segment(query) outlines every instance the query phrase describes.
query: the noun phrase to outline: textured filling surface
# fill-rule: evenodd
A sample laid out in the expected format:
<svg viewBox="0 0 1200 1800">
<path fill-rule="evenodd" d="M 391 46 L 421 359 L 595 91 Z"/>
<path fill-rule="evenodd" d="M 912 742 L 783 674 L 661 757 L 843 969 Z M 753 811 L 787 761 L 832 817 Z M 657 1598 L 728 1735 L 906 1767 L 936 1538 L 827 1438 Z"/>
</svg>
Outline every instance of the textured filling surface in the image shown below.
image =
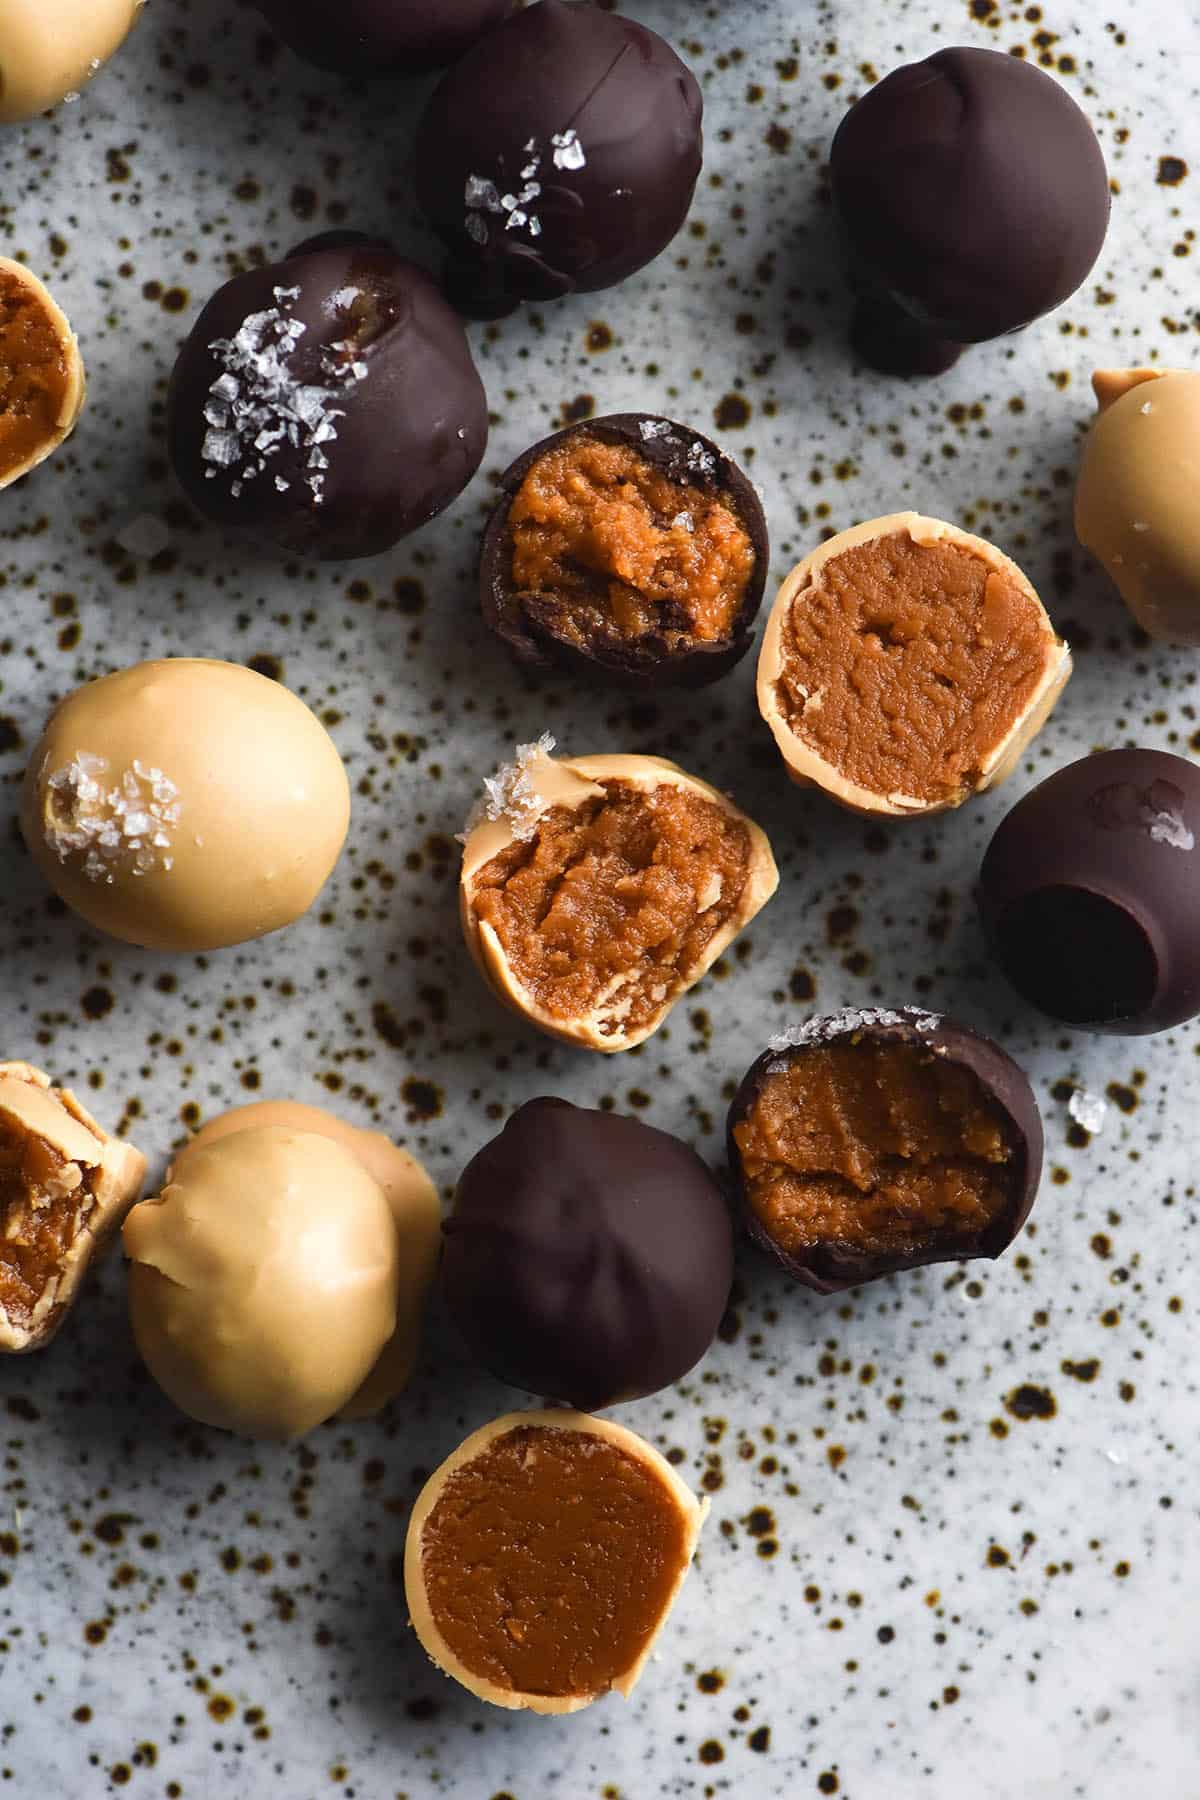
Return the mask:
<svg viewBox="0 0 1200 1800">
<path fill-rule="evenodd" d="M 0 1125 L 0 1309 L 14 1327 L 27 1327 L 47 1286 L 59 1273 L 94 1204 L 89 1171 L 64 1159 L 41 1138 Z"/>
<path fill-rule="evenodd" d="M 746 530 L 728 505 L 693 484 L 674 481 L 630 446 L 581 435 L 549 451 L 533 465 L 512 502 L 508 517 L 512 584 L 524 612 L 554 636 L 577 647 L 625 646 L 649 636 L 666 638 L 672 646 L 723 641 L 730 635 L 755 567 L 755 554 Z"/>
<path fill-rule="evenodd" d="M 782 633 L 782 670 L 775 689 L 782 716 L 793 732 L 841 774 L 874 794 L 902 794 L 930 802 L 977 787 L 987 759 L 1024 712 L 1043 673 L 1046 645 L 1044 618 L 1035 600 L 1011 576 L 996 571 L 968 548 L 952 542 L 916 543 L 902 530 L 834 556 L 793 599 Z"/>
<path fill-rule="evenodd" d="M 853 1253 L 913 1254 L 929 1243 L 969 1248 L 1004 1209 L 1009 1193 L 1005 1170 L 1013 1155 L 1005 1118 L 974 1073 L 923 1048 L 904 1044 L 850 1041 L 814 1047 L 789 1057 L 766 1075 L 749 1110 L 733 1130 L 751 1207 L 775 1243 L 786 1252 L 801 1254 L 816 1247 L 841 1248 Z"/>
<path fill-rule="evenodd" d="M 13 471 L 56 434 L 69 381 L 69 369 L 61 335 L 37 295 L 17 279 L 0 272 L 0 478 Z"/>
<path fill-rule="evenodd" d="M 422 1541 L 422 1569 L 432 1616 L 446 1643 L 471 1673 L 517 1693 L 557 1697 L 595 1695 L 608 1689 L 636 1663 L 663 1618 L 687 1554 L 685 1519 L 671 1491 L 647 1464 L 593 1433 L 538 1426 L 516 1429 L 493 1441 L 480 1456 L 450 1474 L 425 1526 Z"/>
<path fill-rule="evenodd" d="M 511 973 L 546 1012 L 567 1022 L 601 1015 L 599 1028 L 605 1036 L 640 1028 L 653 1019 L 694 976 L 713 938 L 738 911 L 751 861 L 749 835 L 742 821 L 715 803 L 687 789 L 665 783 L 646 793 L 616 779 L 602 782 L 606 794 L 577 808 L 555 807 L 542 814 L 532 839 L 515 843 L 488 862 L 475 878 L 474 910 L 478 921 L 494 929 Z"/>
</svg>

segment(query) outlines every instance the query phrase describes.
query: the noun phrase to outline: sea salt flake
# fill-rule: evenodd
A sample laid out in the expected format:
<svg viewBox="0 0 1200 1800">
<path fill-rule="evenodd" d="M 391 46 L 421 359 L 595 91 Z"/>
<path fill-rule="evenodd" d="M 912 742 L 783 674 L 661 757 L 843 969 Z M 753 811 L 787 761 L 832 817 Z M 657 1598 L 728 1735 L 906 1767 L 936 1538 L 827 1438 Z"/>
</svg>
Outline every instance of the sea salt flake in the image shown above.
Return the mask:
<svg viewBox="0 0 1200 1800">
<path fill-rule="evenodd" d="M 1105 1099 L 1082 1088 L 1074 1088 L 1066 1105 L 1070 1117 L 1087 1132 L 1094 1134 L 1101 1130 L 1108 1110 L 1108 1103 Z"/>
<path fill-rule="evenodd" d="M 639 431 L 644 441 L 650 441 L 669 436 L 672 428 L 669 421 L 653 419 L 641 419 L 639 423 Z"/>
<path fill-rule="evenodd" d="M 586 156 L 577 132 L 573 127 L 551 136 L 552 153 L 554 166 L 559 170 L 574 171 L 581 169 L 586 165 Z"/>
<path fill-rule="evenodd" d="M 1164 844 L 1182 851 L 1192 851 L 1195 846 L 1195 835 L 1177 813 L 1144 808 L 1144 815 L 1148 834 L 1153 842 Z"/>
<path fill-rule="evenodd" d="M 791 1026 L 768 1040 L 768 1049 L 777 1052 L 831 1042 L 845 1036 L 883 1026 L 906 1025 L 921 1033 L 932 1032 L 942 1023 L 942 1016 L 919 1008 L 909 1008 L 902 1011 L 882 1008 L 848 1008 L 829 1015 L 815 1017 L 801 1024 Z"/>
<path fill-rule="evenodd" d="M 471 832 L 483 823 L 506 820 L 515 838 L 526 841 L 535 835 L 537 820 L 546 806 L 530 773 L 531 766 L 552 755 L 556 741 L 550 733 L 543 733 L 536 742 L 516 745 L 513 762 L 483 780 L 484 794 L 471 811 L 460 839 L 464 841 Z"/>
<path fill-rule="evenodd" d="M 670 520 L 672 527 L 694 532 L 695 528 L 695 522 L 692 514 L 687 511 L 681 511 Z"/>
<path fill-rule="evenodd" d="M 501 209 L 501 200 L 497 186 L 493 181 L 473 175 L 468 175 L 465 185 L 464 200 L 468 209 L 498 213 Z"/>
</svg>

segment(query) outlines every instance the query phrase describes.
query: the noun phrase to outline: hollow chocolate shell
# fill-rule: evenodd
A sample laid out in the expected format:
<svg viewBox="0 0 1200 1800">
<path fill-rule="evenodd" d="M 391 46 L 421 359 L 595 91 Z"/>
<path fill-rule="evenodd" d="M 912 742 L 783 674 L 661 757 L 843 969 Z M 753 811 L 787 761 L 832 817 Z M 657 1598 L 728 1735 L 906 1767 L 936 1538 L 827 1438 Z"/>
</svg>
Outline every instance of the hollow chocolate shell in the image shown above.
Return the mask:
<svg viewBox="0 0 1200 1800">
<path fill-rule="evenodd" d="M 981 914 L 994 954 L 1009 979 L 1025 999 L 1059 1021 L 1100 1031 L 1136 1035 L 1160 1031 L 1200 1014 L 1200 767 L 1163 751 L 1135 748 L 1101 752 L 1061 768 L 1020 800 L 1000 824 L 984 856 L 977 890 Z"/>
<path fill-rule="evenodd" d="M 327 0 L 255 0 L 275 30 L 296 54 L 318 67 L 340 73 L 364 76 L 413 73 L 444 66 L 458 58 L 483 32 L 509 14 L 516 0 L 395 0 L 340 0 L 336 7 Z"/>
<path fill-rule="evenodd" d="M 75 333 L 45 285 L 20 262 L 0 257 L 0 372 L 3 378 L 3 409 L 0 413 L 0 488 L 10 485 L 49 457 L 73 431 L 83 406 L 85 394 L 84 368 Z"/>
<path fill-rule="evenodd" d="M 105 1247 L 140 1194 L 147 1164 L 140 1152 L 108 1135 L 70 1090 L 53 1087 L 48 1075 L 22 1062 L 0 1062 L 0 1354 L 33 1352 L 45 1346 L 61 1326 L 96 1255 Z"/>
<path fill-rule="evenodd" d="M 499 499 L 483 538 L 480 579 L 483 617 L 522 663 L 536 667 L 558 665 L 632 689 L 702 686 L 726 673 L 748 651 L 769 561 L 767 526 L 759 498 L 743 472 L 706 437 L 670 420 L 649 414 L 619 414 L 576 424 L 530 447 L 501 477 Z"/>
<path fill-rule="evenodd" d="M 475 475 L 487 444 L 487 402 L 461 323 L 427 274 L 380 243 L 343 234 L 319 248 L 305 247 L 281 261 L 237 276 L 211 297 L 179 352 L 168 393 L 168 449 L 179 484 L 197 509 L 218 525 L 247 532 L 295 552 L 325 559 L 350 559 L 380 554 L 445 509 Z"/>
<path fill-rule="evenodd" d="M 646 1396 L 682 1378 L 710 1348 L 727 1304 L 733 1271 L 732 1231 L 724 1198 L 706 1165 L 686 1144 L 635 1119 L 541 1097 L 517 1109 L 500 1134 L 475 1155 L 460 1179 L 452 1213 L 444 1227 L 442 1285 L 452 1317 L 477 1358 L 498 1377 L 535 1394 L 590 1410 Z"/>
<path fill-rule="evenodd" d="M 1152 637 L 1179 645 L 1200 645 L 1200 509 L 1197 505 L 1197 485 L 1200 474 L 1200 372 L 1145 369 L 1097 372 L 1092 381 L 1100 408 L 1085 442 L 1075 495 L 1075 524 L 1078 540 L 1100 560 L 1139 625 Z"/>
<path fill-rule="evenodd" d="M 145 0 L 5 0 L 0 13 L 0 123 L 27 121 L 69 99 L 75 99 L 119 48 L 137 19 Z"/>
<path fill-rule="evenodd" d="M 907 1268 L 1002 1254 L 1024 1225 L 1036 1195 L 1042 1165 L 1043 1132 L 1036 1100 L 1024 1072 L 1000 1047 L 968 1028 L 919 1009 L 868 1009 L 815 1018 L 776 1037 L 744 1076 L 728 1119 L 728 1156 L 748 1233 L 805 1287 L 830 1294 Z"/>
<path fill-rule="evenodd" d="M 499 317 L 519 304 L 612 287 L 664 250 L 684 222 L 701 165 L 703 101 L 695 78 L 667 43 L 647 26 L 576 0 L 540 0 L 486 34 L 444 78 L 419 121 L 415 152 L 417 203 L 449 252 L 445 284 L 456 306 L 473 317 Z"/>
<path fill-rule="evenodd" d="M 791 778 L 860 813 L 908 817 L 949 809 L 1004 779 L 1045 722 L 1071 672 L 1071 658 L 1031 584 L 1015 563 L 992 545 L 943 521 L 898 512 L 835 535 L 785 578 L 769 615 L 758 664 L 758 702 Z"/>
<path fill-rule="evenodd" d="M 663 759 L 629 754 L 552 759 L 553 738 L 545 738 L 517 748 L 515 762 L 485 782 L 485 798 L 467 823 L 460 883 L 460 912 L 466 943 L 485 978 L 501 1000 L 552 1037 L 609 1054 L 643 1042 L 774 893 L 779 878 L 766 836 L 727 797 Z"/>
<path fill-rule="evenodd" d="M 1108 177 L 1099 143 L 1086 117 L 1064 87 L 1026 60 L 979 48 L 950 48 L 891 72 L 850 109 L 836 133 L 831 152 L 832 192 L 860 300 L 853 327 L 854 346 L 869 364 L 888 373 L 938 373 L 952 365 L 964 345 L 1021 328 L 1066 300 L 1087 277 L 1103 246 L 1111 207 Z"/>
<path fill-rule="evenodd" d="M 407 1533 L 404 1569 L 408 1605 L 416 1635 L 434 1663 L 479 1698 L 501 1707 L 554 1715 L 576 1712 L 611 1690 L 629 1698 L 654 1648 L 692 1560 L 708 1503 L 698 1501 L 656 1449 L 624 1427 L 567 1410 L 508 1414 L 475 1432 L 435 1471 L 418 1498 Z"/>
</svg>

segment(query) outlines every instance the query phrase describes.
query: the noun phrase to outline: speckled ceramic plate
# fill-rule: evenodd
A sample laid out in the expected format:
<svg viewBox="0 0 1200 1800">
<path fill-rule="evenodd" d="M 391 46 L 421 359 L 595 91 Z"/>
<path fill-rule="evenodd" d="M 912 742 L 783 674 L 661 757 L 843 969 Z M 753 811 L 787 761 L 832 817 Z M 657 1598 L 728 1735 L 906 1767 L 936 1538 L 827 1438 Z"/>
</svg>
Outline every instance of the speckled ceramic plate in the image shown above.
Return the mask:
<svg viewBox="0 0 1200 1800">
<path fill-rule="evenodd" d="M 930 823 L 881 831 L 787 786 L 754 709 L 752 663 L 704 695 L 635 704 L 517 675 L 477 622 L 470 563 L 490 490 L 485 473 L 445 518 L 386 558 L 345 568 L 287 565 L 204 530 L 174 501 L 161 448 L 164 385 L 181 333 L 221 278 L 327 224 L 359 224 L 429 254 L 410 218 L 407 156 L 418 85 L 351 89 L 282 55 L 245 5 L 151 0 L 132 42 L 81 101 L 3 138 L 3 244 L 48 277 L 83 338 L 92 398 L 67 451 L 3 498 L 0 765 L 13 809 L 24 753 L 55 696 L 115 664 L 172 651 L 240 659 L 279 673 L 324 715 L 349 765 L 357 802 L 349 849 L 319 911 L 291 931 L 247 951 L 176 960 L 99 942 L 51 903 L 11 831 L 4 861 L 3 1052 L 42 1063 L 160 1162 L 192 1123 L 253 1095 L 295 1095 L 395 1131 L 445 1186 L 513 1104 L 542 1091 L 616 1105 L 684 1135 L 715 1161 L 730 1088 L 771 1032 L 817 1005 L 920 1001 L 992 1030 L 1030 1069 L 1048 1120 L 1049 1167 L 1033 1223 L 1004 1261 L 913 1274 L 822 1302 L 747 1250 L 722 1341 L 680 1389 L 623 1410 L 714 1502 L 697 1567 L 638 1693 L 562 1721 L 493 1713 L 435 1673 L 408 1631 L 399 1570 L 405 1520 L 421 1477 L 473 1427 L 522 1399 L 473 1369 L 438 1315 L 412 1392 L 382 1422 L 325 1428 L 292 1450 L 238 1443 L 180 1419 L 138 1369 L 113 1258 L 50 1351 L 4 1367 L 0 1770 L 11 1794 L 490 1800 L 841 1796 L 843 1800 L 1107 1800 L 1197 1796 L 1194 1030 L 1128 1041 L 1056 1031 L 1022 1008 L 986 963 L 969 895 L 982 845 L 1005 807 L 1039 775 L 1093 745 L 1200 746 L 1195 655 L 1148 647 L 1070 533 L 1070 492 L 1093 364 L 1195 362 L 1200 23 L 1191 0 L 724 0 L 627 0 L 689 57 L 706 90 L 708 159 L 689 226 L 665 258 L 621 290 L 525 314 L 474 335 L 496 419 L 487 472 L 564 418 L 647 405 L 715 432 L 764 488 L 780 575 L 828 529 L 909 506 L 990 534 L 1027 567 L 1077 651 L 1077 676 L 1010 787 Z M 454 921 L 455 834 L 485 769 L 546 728 L 568 749 L 661 751 L 728 789 L 771 831 L 784 878 L 773 906 L 643 1051 L 609 1061 L 550 1044 L 498 1009 L 468 965 Z M 879 380 L 849 361 L 821 165 L 848 99 L 892 65 L 954 42 L 1016 48 L 1057 72 L 1097 124 L 1117 191 L 1112 231 L 1095 275 L 1062 313 L 927 384 Z M 1076 1085 L 1109 1102 L 1094 1136 L 1073 1123 L 1065 1102 Z M 146 561 L 129 526 L 147 515 L 168 525 L 170 544 Z"/>
</svg>

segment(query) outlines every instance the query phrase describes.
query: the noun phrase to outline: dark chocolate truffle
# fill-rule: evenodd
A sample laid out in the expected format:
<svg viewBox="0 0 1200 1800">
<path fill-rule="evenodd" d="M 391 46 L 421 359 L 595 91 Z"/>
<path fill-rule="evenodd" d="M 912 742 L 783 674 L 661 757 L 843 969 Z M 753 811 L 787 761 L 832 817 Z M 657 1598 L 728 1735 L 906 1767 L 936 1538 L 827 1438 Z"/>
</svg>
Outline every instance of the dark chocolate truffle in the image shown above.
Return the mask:
<svg viewBox="0 0 1200 1800">
<path fill-rule="evenodd" d="M 1034 1094 L 1020 1067 L 990 1039 L 932 1013 L 908 1008 L 855 1010 L 814 1019 L 775 1038 L 743 1078 L 728 1114 L 728 1154 L 747 1232 L 799 1282 L 820 1293 L 832 1293 L 908 1268 L 975 1257 L 996 1258 L 1009 1246 L 1029 1215 L 1040 1179 L 1044 1134 Z"/>
<path fill-rule="evenodd" d="M 1097 753 L 1058 770 L 1016 804 L 999 826 L 983 859 L 978 890 L 982 918 L 997 960 L 1023 997 L 1055 1019 L 1096 1030 L 1132 1035 L 1157 1032 L 1200 1014 L 1200 768 L 1179 756 L 1136 747 Z"/>
<path fill-rule="evenodd" d="M 553 663 L 628 688 L 699 687 L 724 675 L 748 650 L 770 559 L 766 523 L 757 494 L 741 470 L 708 439 L 682 425 L 648 414 L 622 414 L 576 424 L 532 446 L 501 477 L 500 497 L 484 536 L 481 560 L 482 616 L 522 663 L 542 668 Z"/>
<path fill-rule="evenodd" d="M 710 1347 L 725 1308 L 732 1280 L 732 1229 L 722 1194 L 702 1160 L 681 1141 L 636 1120 L 541 1097 L 519 1108 L 502 1131 L 475 1156 L 460 1179 L 452 1215 L 446 1222 L 442 1278 L 451 1314 L 475 1355 L 494 1374 L 516 1386 L 588 1411 L 648 1395 L 682 1378 Z"/>
<path fill-rule="evenodd" d="M 668 44 L 644 25 L 576 0 L 541 0 L 490 32 L 454 67 L 434 93 L 419 125 L 415 156 L 417 201 L 449 251 L 447 290 L 460 309 L 476 317 L 500 317 L 525 300 L 544 300 L 613 286 L 659 255 L 684 222 L 701 165 L 703 102 L 695 79 Z"/>
<path fill-rule="evenodd" d="M 462 54 L 482 33 L 508 15 L 516 0 L 335 0 L 255 0 L 281 38 L 295 53 L 320 68 L 347 74 L 366 75 L 415 72 L 446 66 Z"/>
<path fill-rule="evenodd" d="M 275 264 L 233 278 L 209 300 L 179 353 L 168 396 L 168 450 L 181 487 L 202 513 L 221 526 L 246 529 L 293 551 L 321 558 L 353 558 L 379 554 L 440 512 L 466 487 L 484 455 L 488 429 L 487 401 L 461 323 L 425 273 L 381 244 L 362 238 L 300 251 Z"/>
<path fill-rule="evenodd" d="M 856 347 L 867 362 L 889 373 L 937 373 L 952 365 L 963 345 L 1019 329 L 1065 301 L 1086 278 L 1104 243 L 1111 198 L 1103 156 L 1088 119 L 1063 87 L 1030 63 L 990 49 L 953 48 L 894 71 L 853 106 L 836 132 L 831 157 L 833 194 L 860 297 L 853 330 Z"/>
</svg>

